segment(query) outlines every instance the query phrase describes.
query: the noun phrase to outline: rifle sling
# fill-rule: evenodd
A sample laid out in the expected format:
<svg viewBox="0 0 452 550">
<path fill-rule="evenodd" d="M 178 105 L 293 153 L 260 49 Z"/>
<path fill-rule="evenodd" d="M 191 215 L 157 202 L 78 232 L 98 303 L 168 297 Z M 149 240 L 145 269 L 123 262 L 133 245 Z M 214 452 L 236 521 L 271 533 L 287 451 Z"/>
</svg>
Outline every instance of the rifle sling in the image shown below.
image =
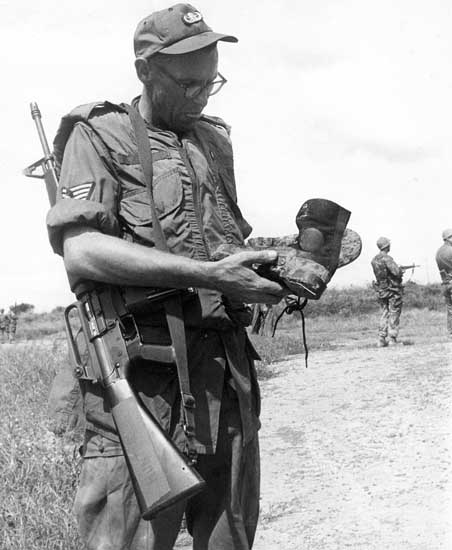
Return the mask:
<svg viewBox="0 0 452 550">
<path fill-rule="evenodd" d="M 181 296 L 177 294 L 163 300 L 165 312 L 173 349 L 178 376 L 185 424 L 184 428 L 187 440 L 187 448 L 189 457 L 193 462 L 197 456 L 194 444 L 195 430 L 195 400 L 190 390 L 186 342 Z M 153 172 L 151 147 L 145 123 L 138 110 L 128 105 L 124 105 L 129 115 L 136 139 L 139 159 L 142 167 L 148 192 L 150 204 L 154 243 L 158 250 L 170 252 L 156 211 L 153 193 Z"/>
</svg>

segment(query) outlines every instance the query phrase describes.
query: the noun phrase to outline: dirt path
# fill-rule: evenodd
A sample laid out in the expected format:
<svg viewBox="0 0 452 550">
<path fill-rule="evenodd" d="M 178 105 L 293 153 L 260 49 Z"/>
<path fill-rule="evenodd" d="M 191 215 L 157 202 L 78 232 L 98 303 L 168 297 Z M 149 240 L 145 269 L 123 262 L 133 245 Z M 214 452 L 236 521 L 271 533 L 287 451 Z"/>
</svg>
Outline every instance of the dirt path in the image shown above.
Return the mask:
<svg viewBox="0 0 452 550">
<path fill-rule="evenodd" d="M 398 550 L 450 550 L 452 546 L 452 399 L 452 343 L 369 350 L 365 349 L 313 352 L 307 371 L 301 357 L 276 365 L 276 376 L 262 383 L 263 405 L 261 440 L 262 458 L 262 486 L 261 517 L 254 550 L 341 550 L 345 548 L 368 550 L 387 548 Z"/>
<path fill-rule="evenodd" d="M 310 354 L 309 368 L 305 370 L 303 356 L 295 356 L 273 367 L 274 376 L 262 382 L 262 429 L 260 433 L 262 461 L 262 488 L 260 521 L 253 550 L 383 550 L 452 550 L 452 343 L 421 343 L 377 350 L 368 341 L 346 342 L 339 349 L 324 351 L 314 349 Z M 191 550 L 190 536 L 182 532 L 177 545 L 178 550 Z M 56 345 L 55 341 L 42 340 L 38 345 Z"/>
<path fill-rule="evenodd" d="M 452 550 L 452 343 L 434 343 L 379 349 L 346 349 L 312 352 L 308 370 L 304 368 L 303 358 L 299 356 L 274 366 L 275 376 L 261 383 L 263 400 L 261 440 L 262 462 L 261 517 L 253 550 L 382 550 Z M 191 548 L 190 539 L 185 533 L 180 539 L 177 548 L 183 550 Z"/>
</svg>

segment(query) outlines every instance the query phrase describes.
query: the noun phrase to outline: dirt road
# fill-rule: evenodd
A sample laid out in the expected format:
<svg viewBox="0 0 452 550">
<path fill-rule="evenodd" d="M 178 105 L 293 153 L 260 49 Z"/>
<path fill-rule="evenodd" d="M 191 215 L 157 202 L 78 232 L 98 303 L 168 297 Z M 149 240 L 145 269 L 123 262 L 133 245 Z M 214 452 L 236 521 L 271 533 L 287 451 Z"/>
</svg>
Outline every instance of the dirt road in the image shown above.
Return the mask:
<svg viewBox="0 0 452 550">
<path fill-rule="evenodd" d="M 332 351 L 314 351 L 311 355 L 308 369 L 304 368 L 303 358 L 298 356 L 273 367 L 275 376 L 262 382 L 263 405 L 261 439 L 262 461 L 262 484 L 261 515 L 254 550 L 382 550 L 452 550 L 452 343 L 410 345 L 381 349 L 343 349 Z M 179 540 L 178 550 L 192 548 L 185 533 Z"/>
<path fill-rule="evenodd" d="M 262 428 L 260 435 L 262 458 L 262 485 L 261 514 L 254 550 L 382 550 L 452 550 L 452 343 L 418 341 L 414 345 L 377 349 L 368 340 L 333 342 L 339 349 L 327 350 L 312 349 L 309 360 L 309 368 L 305 370 L 303 356 L 295 356 L 272 367 L 272 376 L 262 382 Z M 190 537 L 183 532 L 177 544 L 178 550 L 188 550 L 191 546 Z"/>
<path fill-rule="evenodd" d="M 367 550 L 386 548 L 397 550 L 452 550 L 452 343 L 432 344 L 379 349 L 359 349 L 313 352 L 307 371 L 300 356 L 277 365 L 276 376 L 262 383 L 263 405 L 261 440 L 262 456 L 262 485 L 261 518 L 254 550 L 341 550 L 348 548 Z"/>
</svg>

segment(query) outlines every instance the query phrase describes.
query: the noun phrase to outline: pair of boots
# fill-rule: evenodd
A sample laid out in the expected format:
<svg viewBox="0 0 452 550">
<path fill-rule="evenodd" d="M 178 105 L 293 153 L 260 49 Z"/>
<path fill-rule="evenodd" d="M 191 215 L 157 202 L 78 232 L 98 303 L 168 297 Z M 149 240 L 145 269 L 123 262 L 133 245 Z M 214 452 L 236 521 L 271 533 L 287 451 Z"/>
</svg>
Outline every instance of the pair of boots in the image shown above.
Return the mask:
<svg viewBox="0 0 452 550">
<path fill-rule="evenodd" d="M 218 260 L 243 250 L 257 250 L 272 249 L 278 251 L 278 257 L 274 264 L 256 265 L 255 269 L 258 274 L 283 285 L 293 294 L 299 297 L 315 300 L 319 299 L 337 269 L 350 263 L 358 257 L 361 251 L 361 239 L 357 233 L 346 228 L 351 213 L 336 203 L 325 199 L 310 199 L 303 204 L 297 214 L 295 221 L 298 228 L 298 234 L 281 237 L 266 237 L 250 238 L 244 247 L 227 244 L 221 245 L 212 256 L 212 260 Z"/>
<path fill-rule="evenodd" d="M 383 337 L 380 337 L 378 341 L 378 347 L 397 346 L 399 343 L 395 337 L 389 337 L 388 341 L 387 339 Z"/>
</svg>

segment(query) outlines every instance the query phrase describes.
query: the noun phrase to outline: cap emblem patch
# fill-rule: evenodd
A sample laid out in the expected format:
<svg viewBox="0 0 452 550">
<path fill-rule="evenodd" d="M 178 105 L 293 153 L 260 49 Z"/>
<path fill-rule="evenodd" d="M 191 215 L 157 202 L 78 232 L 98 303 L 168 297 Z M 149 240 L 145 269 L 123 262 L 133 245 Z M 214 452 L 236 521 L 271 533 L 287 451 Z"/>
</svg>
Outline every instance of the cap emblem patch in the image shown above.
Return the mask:
<svg viewBox="0 0 452 550">
<path fill-rule="evenodd" d="M 187 25 L 191 25 L 200 22 L 203 18 L 201 13 L 197 11 L 192 11 L 194 12 L 187 12 L 187 13 L 183 15 L 183 20 Z"/>
</svg>

